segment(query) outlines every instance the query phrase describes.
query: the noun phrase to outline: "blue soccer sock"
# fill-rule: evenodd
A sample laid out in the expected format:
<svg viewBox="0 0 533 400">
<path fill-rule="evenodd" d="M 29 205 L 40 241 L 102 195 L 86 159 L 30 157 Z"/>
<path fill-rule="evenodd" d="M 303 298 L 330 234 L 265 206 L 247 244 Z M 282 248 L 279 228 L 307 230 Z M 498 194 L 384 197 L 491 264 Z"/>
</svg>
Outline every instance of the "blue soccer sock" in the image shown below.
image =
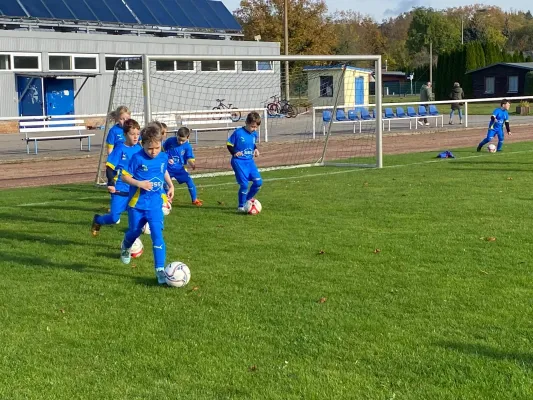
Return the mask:
<svg viewBox="0 0 533 400">
<path fill-rule="evenodd" d="M 504 141 L 503 140 L 499 140 L 497 146 L 497 151 L 501 151 L 503 144 Z"/>
<path fill-rule="evenodd" d="M 163 225 L 161 222 L 149 223 L 151 231 L 151 236 L 153 247 L 154 265 L 156 269 L 163 268 L 165 267 L 166 251 L 166 245 L 164 241 L 163 234 Z"/>
<path fill-rule="evenodd" d="M 479 148 L 483 147 L 483 146 L 491 141 L 491 139 L 486 138 L 480 142 L 478 146 Z"/>
<path fill-rule="evenodd" d="M 120 218 L 120 214 L 116 214 L 108 213 L 110 214 L 101 215 L 97 215 L 95 219 L 95 222 L 100 225 L 109 225 L 116 224 L 116 223 Z"/>
<path fill-rule="evenodd" d="M 248 186 L 247 185 L 244 185 L 240 186 L 238 194 L 238 207 L 244 207 L 247 197 Z"/>
<path fill-rule="evenodd" d="M 189 177 L 189 178 L 186 183 L 187 183 L 188 190 L 192 201 L 195 201 L 197 198 L 197 192 L 196 187 L 191 177 Z"/>
<path fill-rule="evenodd" d="M 261 187 L 262 183 L 262 179 L 256 179 L 258 180 L 254 180 L 246 197 L 246 199 L 247 201 L 255 197 L 255 196 L 259 191 Z"/>
</svg>

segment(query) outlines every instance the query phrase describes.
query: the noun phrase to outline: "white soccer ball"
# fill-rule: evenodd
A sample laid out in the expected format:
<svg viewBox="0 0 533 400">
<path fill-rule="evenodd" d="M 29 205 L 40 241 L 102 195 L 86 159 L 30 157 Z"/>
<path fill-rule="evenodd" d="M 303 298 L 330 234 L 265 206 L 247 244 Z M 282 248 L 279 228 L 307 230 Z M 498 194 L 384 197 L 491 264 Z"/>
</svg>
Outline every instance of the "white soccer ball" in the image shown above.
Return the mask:
<svg viewBox="0 0 533 400">
<path fill-rule="evenodd" d="M 150 235 L 151 233 L 151 231 L 148 223 L 146 223 L 143 228 L 142 230 L 143 234 Z"/>
<path fill-rule="evenodd" d="M 246 213 L 250 214 L 251 215 L 256 215 L 260 213 L 262 209 L 262 206 L 260 202 L 256 199 L 252 199 L 247 201 L 244 207 Z"/>
<path fill-rule="evenodd" d="M 191 275 L 189 268 L 186 264 L 178 261 L 174 261 L 167 265 L 164 270 L 167 285 L 174 287 L 181 287 L 185 286 L 189 282 Z"/>
<path fill-rule="evenodd" d="M 134 258 L 139 258 L 143 253 L 144 247 L 140 239 L 138 237 L 133 244 L 131 248 L 131 257 Z"/>
<path fill-rule="evenodd" d="M 487 148 L 488 152 L 492 153 L 496 152 L 497 148 L 496 145 L 495 145 L 491 143 L 492 144 L 489 144 Z"/>
<path fill-rule="evenodd" d="M 172 209 L 171 203 L 168 201 L 166 202 L 164 202 L 162 207 L 163 213 L 166 216 L 168 216 L 170 213 Z"/>
</svg>

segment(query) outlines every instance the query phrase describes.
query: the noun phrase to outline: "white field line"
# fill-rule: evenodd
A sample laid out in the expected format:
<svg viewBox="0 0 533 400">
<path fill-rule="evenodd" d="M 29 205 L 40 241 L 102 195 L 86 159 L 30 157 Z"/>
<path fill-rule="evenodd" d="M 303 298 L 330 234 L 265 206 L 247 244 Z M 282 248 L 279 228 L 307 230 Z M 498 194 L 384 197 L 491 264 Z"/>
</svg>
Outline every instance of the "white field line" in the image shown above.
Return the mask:
<svg viewBox="0 0 533 400">
<path fill-rule="evenodd" d="M 262 180 L 265 182 L 269 182 L 289 180 L 296 180 L 342 174 L 353 173 L 365 171 L 378 171 L 381 169 L 357 168 L 348 170 L 334 171 L 306 174 L 298 176 L 280 177 L 266 178 Z M 0 209 L 3 209 L 15 207 L 21 207 L 44 206 L 54 204 L 64 203 L 74 201 L 71 199 L 66 199 L 64 200 L 56 200 L 44 202 L 28 203 L 6 206 L 0 206 Z M 433 159 L 424 161 L 412 163 L 383 166 L 383 169 L 397 168 L 415 166 L 441 162 L 443 162 L 443 159 Z M 198 188 L 206 188 L 226 186 L 236 186 L 236 182 L 230 182 L 212 184 L 197 185 Z M 533 150 L 525 150 L 521 151 L 500 153 L 503 155 L 511 155 L 529 153 L 533 152 Z M 79 197 L 75 200 L 101 200 L 101 197 L 89 196 L 91 197 Z M 485 156 L 481 154 L 469 156 L 459 158 L 459 160 L 479 158 Z M 186 186 L 182 187 L 177 186 L 175 190 L 187 190 Z M 451 162 L 458 159 L 450 159 Z"/>
</svg>

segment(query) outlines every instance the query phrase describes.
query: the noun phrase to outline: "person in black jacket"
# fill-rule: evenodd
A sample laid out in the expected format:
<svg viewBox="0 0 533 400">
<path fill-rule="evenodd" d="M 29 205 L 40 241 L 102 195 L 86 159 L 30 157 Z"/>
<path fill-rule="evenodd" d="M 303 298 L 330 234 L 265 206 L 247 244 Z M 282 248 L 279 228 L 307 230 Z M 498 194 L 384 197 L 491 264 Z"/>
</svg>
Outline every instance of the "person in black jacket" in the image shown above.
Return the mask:
<svg viewBox="0 0 533 400">
<path fill-rule="evenodd" d="M 459 83 L 455 82 L 452 90 L 449 96 L 451 100 L 464 100 L 464 92 Z M 459 123 L 462 124 L 462 106 L 465 104 L 462 102 L 455 102 L 451 104 L 451 108 L 449 124 L 453 124 L 453 117 L 456 110 L 458 111 L 459 119 Z"/>
</svg>

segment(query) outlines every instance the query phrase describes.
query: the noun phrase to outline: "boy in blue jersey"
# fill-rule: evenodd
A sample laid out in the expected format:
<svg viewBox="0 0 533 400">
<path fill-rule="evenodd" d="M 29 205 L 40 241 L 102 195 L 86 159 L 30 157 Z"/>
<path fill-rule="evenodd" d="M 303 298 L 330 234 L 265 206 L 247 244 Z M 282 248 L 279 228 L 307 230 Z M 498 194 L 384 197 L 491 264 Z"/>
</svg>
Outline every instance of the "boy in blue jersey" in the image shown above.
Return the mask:
<svg viewBox="0 0 533 400">
<path fill-rule="evenodd" d="M 254 157 L 260 156 L 256 145 L 257 137 L 256 131 L 261 123 L 261 118 L 257 112 L 252 112 L 247 115 L 245 127 L 237 128 L 229 138 L 227 142 L 227 147 L 232 156 L 231 165 L 235 173 L 236 180 L 239 185 L 238 200 L 238 212 L 244 212 L 244 206 L 247 201 L 253 199 L 259 190 L 262 184 L 262 179 L 254 160 Z M 248 191 L 248 182 L 253 182 Z"/>
<path fill-rule="evenodd" d="M 171 137 L 166 140 L 163 145 L 164 151 L 168 154 L 169 162 L 168 170 L 171 177 L 177 180 L 178 184 L 186 183 L 191 198 L 192 204 L 198 207 L 202 206 L 203 202 L 197 198 L 197 191 L 193 180 L 187 170 L 187 166 L 190 166 L 193 170 L 196 168 L 194 155 L 192 147 L 189 142 L 190 130 L 186 127 L 181 127 L 177 132 L 175 137 Z"/>
<path fill-rule="evenodd" d="M 111 153 L 114 147 L 121 143 L 125 141 L 124 132 L 123 128 L 124 122 L 130 119 L 130 112 L 128 108 L 124 106 L 120 106 L 114 111 L 109 114 L 109 117 L 113 119 L 116 123 L 109 131 L 106 138 L 107 149 L 109 154 Z"/>
<path fill-rule="evenodd" d="M 510 102 L 505 99 L 501 101 L 500 108 L 495 109 L 491 117 L 487 134 L 486 138 L 480 142 L 477 148 L 477 151 L 480 152 L 483 146 L 491 141 L 496 134 L 498 136 L 498 140 L 497 151 L 501 151 L 503 146 L 504 138 L 503 125 L 505 125 L 506 129 L 508 135 L 511 135 L 510 127 L 509 122 L 509 116 L 508 111 L 510 107 Z"/>
<path fill-rule="evenodd" d="M 159 284 L 163 284 L 166 282 L 164 273 L 166 250 L 163 234 L 163 200 L 161 195 L 165 182 L 168 187 L 167 196 L 171 202 L 174 195 L 174 186 L 167 170 L 168 160 L 167 154 L 161 151 L 162 135 L 160 130 L 155 124 L 150 124 L 141 131 L 142 150 L 133 155 L 128 166 L 124 168 L 121 177 L 124 182 L 130 185 L 129 207 L 128 211 L 129 225 L 121 246 L 121 261 L 125 264 L 129 264 L 131 257 L 131 247 L 136 239 L 141 235 L 143 227 L 147 222 L 150 228 L 153 250 L 156 276 Z"/>
<path fill-rule="evenodd" d="M 135 153 L 139 152 L 143 148 L 138 144 L 140 127 L 137 121 L 131 119 L 124 122 L 123 126 L 125 134 L 125 142 L 117 145 L 108 157 L 106 165 L 106 175 L 108 180 L 107 189 L 111 195 L 110 208 L 110 212 L 105 215 L 94 215 L 91 231 L 93 236 L 97 236 L 102 225 L 107 225 L 114 224 L 118 222 L 122 213 L 127 209 L 130 187 L 120 179 L 121 169 L 127 166 L 130 160 Z"/>
</svg>

